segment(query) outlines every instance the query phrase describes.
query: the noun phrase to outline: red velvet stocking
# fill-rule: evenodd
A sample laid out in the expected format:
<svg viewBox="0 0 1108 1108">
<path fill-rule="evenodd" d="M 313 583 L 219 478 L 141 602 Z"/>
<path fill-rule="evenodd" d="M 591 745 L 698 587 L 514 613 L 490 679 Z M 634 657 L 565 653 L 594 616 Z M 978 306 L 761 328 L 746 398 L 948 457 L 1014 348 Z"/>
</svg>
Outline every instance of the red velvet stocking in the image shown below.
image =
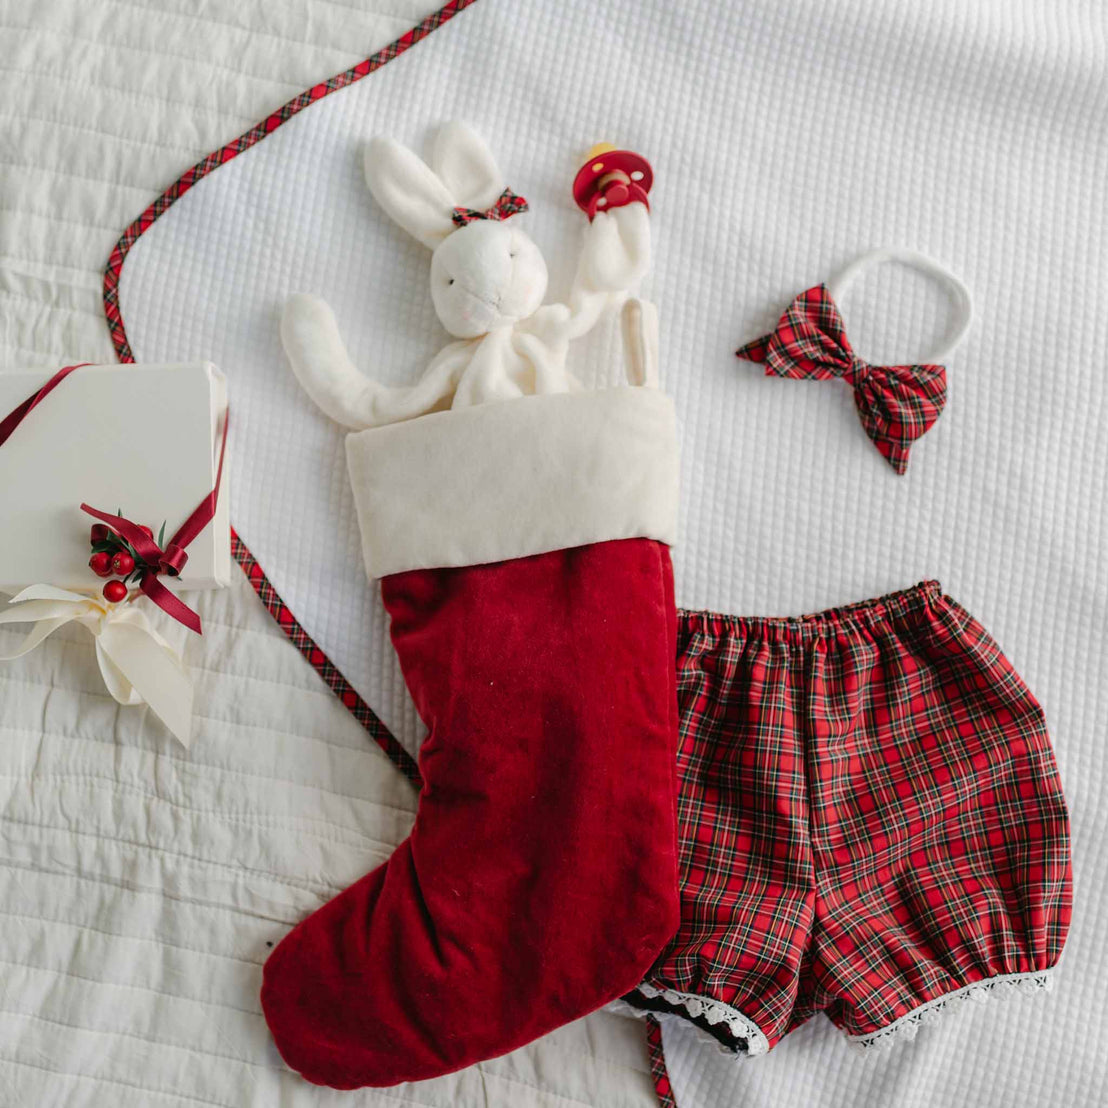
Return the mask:
<svg viewBox="0 0 1108 1108">
<path fill-rule="evenodd" d="M 275 949 L 265 966 L 261 1003 L 276 1042 L 287 1063 L 315 1083 L 347 1088 L 429 1078 L 510 1051 L 634 988 L 677 926 L 675 615 L 669 548 L 649 539 L 606 542 L 483 566 L 399 573 L 381 581 L 393 639 L 409 689 L 429 732 L 420 754 L 423 787 L 414 829 L 389 860 L 297 926 Z"/>
</svg>

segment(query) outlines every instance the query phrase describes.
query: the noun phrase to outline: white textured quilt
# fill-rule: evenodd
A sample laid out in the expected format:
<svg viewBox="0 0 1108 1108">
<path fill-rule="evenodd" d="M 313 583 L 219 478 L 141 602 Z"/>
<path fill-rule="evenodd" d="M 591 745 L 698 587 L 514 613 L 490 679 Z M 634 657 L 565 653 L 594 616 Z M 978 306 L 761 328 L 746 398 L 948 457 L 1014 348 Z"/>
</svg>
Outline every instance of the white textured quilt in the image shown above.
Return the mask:
<svg viewBox="0 0 1108 1108">
<path fill-rule="evenodd" d="M 682 604 L 769 613 L 813 609 L 936 575 L 992 629 L 1046 706 L 1074 819 L 1077 914 L 1055 994 L 954 1015 L 893 1056 L 859 1059 L 818 1019 L 766 1058 L 735 1066 L 676 1025 L 666 1029 L 667 1054 L 681 1108 L 740 1105 L 1099 1104 L 1108 1085 L 1108 964 L 1103 953 L 1108 795 L 1102 725 L 1108 698 L 1105 423 L 1108 135 L 1108 17 L 1094 0 L 864 3 L 838 0 L 727 5 L 529 4 L 483 0 L 395 64 L 304 112 L 298 150 L 263 166 L 292 123 L 210 177 L 139 241 L 126 269 L 123 310 L 139 358 L 199 351 L 224 363 L 253 419 L 239 440 L 234 520 L 301 620 L 337 655 L 323 630 L 367 618 L 371 636 L 350 641 L 350 675 L 410 744 L 417 738 L 371 593 L 345 595 L 346 610 L 300 605 L 289 584 L 316 557 L 315 534 L 334 540 L 359 589 L 351 535 L 335 531 L 346 479 L 326 464 L 332 430 L 304 409 L 271 426 L 255 395 L 299 405 L 276 346 L 273 316 L 285 292 L 310 286 L 333 302 L 361 364 L 386 379 L 405 380 L 439 344 L 425 292 L 425 258 L 388 227 L 363 194 L 353 160 L 359 140 L 384 128 L 417 143 L 431 123 L 456 112 L 484 129 L 533 209 L 532 224 L 560 282 L 568 275 L 569 251 L 555 246 L 578 218 L 565 196 L 579 148 L 603 137 L 643 149 L 655 162 L 658 265 L 650 293 L 663 311 L 664 378 L 684 417 L 685 538 L 677 554 Z M 328 1099 L 278 1071 L 253 1005 L 267 927 L 286 924 L 387 851 L 411 818 L 412 796 L 242 587 L 206 606 L 210 636 L 196 654 L 205 731 L 189 760 L 98 694 L 90 649 L 74 634 L 0 674 L 3 895 L 0 1104 L 318 1104 Z M 421 18 L 425 4 L 389 3 L 389 16 L 330 3 L 170 4 L 84 0 L 33 6 L 0 0 L 0 345 L 5 365 L 110 359 L 98 274 L 121 228 L 181 170 L 311 83 L 343 69 Z M 896 479 L 862 436 L 845 389 L 763 379 L 729 351 L 771 324 L 790 297 L 868 247 L 892 242 L 925 250 L 952 265 L 976 292 L 980 324 L 951 361 L 951 407 L 915 450 L 907 478 Z M 638 1105 L 651 1099 L 636 1027 L 604 1018 L 439 1087 L 342 1098 L 343 1103 Z M 854 287 L 843 305 L 852 337 L 867 357 L 911 357 L 945 324 L 937 291 L 889 269 Z M 293 545 L 264 537 L 281 519 L 250 515 L 251 505 L 287 506 L 273 488 L 324 505 L 321 525 Z M 291 425 L 290 467 L 247 462 Z M 241 235 L 272 247 L 251 255 Z"/>
<path fill-rule="evenodd" d="M 554 295 L 565 290 L 580 216 L 569 202 L 568 187 L 582 150 L 602 138 L 646 152 L 655 166 L 656 271 L 647 291 L 662 313 L 662 376 L 683 420 L 683 536 L 676 555 L 680 604 L 749 613 L 790 613 L 872 596 L 934 575 L 993 631 L 1046 707 L 1074 817 L 1077 914 L 1055 994 L 951 1017 L 890 1058 L 860 1060 L 817 1018 L 768 1059 L 737 1066 L 698 1045 L 691 1030 L 669 1025 L 665 1044 L 680 1104 L 1095 1104 L 1106 1086 L 1108 964 L 1100 937 L 1106 909 L 1104 752 L 1108 453 L 1105 436 L 1108 229 L 1103 183 L 1108 173 L 1108 19 L 1100 3 L 999 0 L 878 3 L 842 0 L 678 4 L 481 0 L 370 78 L 324 98 L 194 187 L 139 239 L 124 266 L 119 303 L 137 358 L 212 356 L 227 369 L 237 410 L 232 514 L 242 535 L 305 627 L 411 748 L 419 739 L 385 635 L 383 612 L 362 574 L 339 432 L 299 394 L 277 343 L 276 315 L 289 292 L 316 291 L 332 303 L 356 360 L 383 381 L 409 381 L 444 340 L 430 309 L 426 257 L 377 211 L 360 180 L 361 146 L 382 130 L 418 145 L 438 120 L 458 115 L 489 136 L 513 188 L 532 201 L 531 228 L 551 261 Z M 975 292 L 980 322 L 950 362 L 951 403 L 936 427 L 914 449 L 907 477 L 897 478 L 864 437 L 845 387 L 766 379 L 730 352 L 772 324 L 793 294 L 829 276 L 859 251 L 884 244 L 911 247 L 946 261 Z M 949 323 L 936 286 L 891 267 L 854 284 L 843 305 L 852 340 L 870 360 L 912 361 Z M 579 351 L 577 371 L 599 379 L 615 365 L 611 334 Z"/>
</svg>

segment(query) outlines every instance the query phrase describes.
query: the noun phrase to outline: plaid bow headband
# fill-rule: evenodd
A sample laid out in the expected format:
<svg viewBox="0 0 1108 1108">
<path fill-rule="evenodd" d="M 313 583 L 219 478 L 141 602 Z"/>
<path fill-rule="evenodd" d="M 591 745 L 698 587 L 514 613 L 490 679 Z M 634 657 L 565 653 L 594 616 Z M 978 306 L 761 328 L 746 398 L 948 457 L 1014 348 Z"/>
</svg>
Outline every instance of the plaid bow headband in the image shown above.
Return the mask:
<svg viewBox="0 0 1108 1108">
<path fill-rule="evenodd" d="M 736 353 L 738 357 L 766 365 L 766 374 L 799 379 L 825 380 L 839 377 L 852 385 L 856 407 L 864 429 L 877 448 L 898 474 L 906 472 L 909 447 L 935 423 L 946 401 L 946 371 L 942 365 L 911 365 L 877 366 L 869 364 L 855 354 L 845 334 L 843 321 L 826 285 L 820 284 L 797 296 L 780 319 L 773 333 L 743 345 Z"/>
<path fill-rule="evenodd" d="M 515 194 L 506 187 L 493 205 L 484 211 L 463 207 L 454 207 L 452 214 L 452 220 L 459 227 L 476 220 L 489 220 L 502 221 L 515 214 L 527 211 L 528 205 L 525 199 Z"/>
</svg>

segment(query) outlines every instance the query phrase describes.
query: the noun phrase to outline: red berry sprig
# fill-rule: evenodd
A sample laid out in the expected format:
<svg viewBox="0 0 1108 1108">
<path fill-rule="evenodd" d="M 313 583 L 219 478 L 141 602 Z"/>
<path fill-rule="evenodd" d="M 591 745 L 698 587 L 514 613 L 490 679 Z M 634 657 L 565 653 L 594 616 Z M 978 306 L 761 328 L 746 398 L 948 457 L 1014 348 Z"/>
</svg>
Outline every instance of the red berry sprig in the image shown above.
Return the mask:
<svg viewBox="0 0 1108 1108">
<path fill-rule="evenodd" d="M 103 578 L 123 578 L 119 580 L 109 580 L 103 587 L 103 595 L 109 602 L 118 603 L 128 596 L 128 582 L 139 580 L 147 567 L 131 544 L 106 524 L 98 523 L 91 526 L 90 535 L 92 550 L 88 565 L 96 575 Z M 165 523 L 163 522 L 158 539 L 158 547 L 164 546 Z M 154 532 L 149 528 L 140 524 L 140 528 L 152 541 Z"/>
</svg>

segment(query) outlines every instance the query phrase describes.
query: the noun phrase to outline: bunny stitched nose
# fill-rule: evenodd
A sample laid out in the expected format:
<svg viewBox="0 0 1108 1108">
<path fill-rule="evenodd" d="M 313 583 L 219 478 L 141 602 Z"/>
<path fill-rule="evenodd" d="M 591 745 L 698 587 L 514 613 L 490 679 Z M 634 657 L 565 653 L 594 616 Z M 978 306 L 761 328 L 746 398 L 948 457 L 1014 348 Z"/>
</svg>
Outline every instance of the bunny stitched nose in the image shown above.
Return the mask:
<svg viewBox="0 0 1108 1108">
<path fill-rule="evenodd" d="M 453 277 L 455 291 L 463 295 L 467 295 L 495 310 L 499 309 L 512 283 L 512 271 L 509 257 L 506 253 L 503 257 L 492 257 L 483 259 L 483 264 L 474 271 L 467 272 L 463 270 Z"/>
<path fill-rule="evenodd" d="M 455 231 L 436 249 L 432 262 L 432 294 L 437 313 L 447 330 L 458 337 L 472 338 L 528 317 L 538 308 L 545 293 L 547 277 L 546 267 L 535 245 L 522 231 L 497 221 L 480 220 L 471 222 Z"/>
</svg>

